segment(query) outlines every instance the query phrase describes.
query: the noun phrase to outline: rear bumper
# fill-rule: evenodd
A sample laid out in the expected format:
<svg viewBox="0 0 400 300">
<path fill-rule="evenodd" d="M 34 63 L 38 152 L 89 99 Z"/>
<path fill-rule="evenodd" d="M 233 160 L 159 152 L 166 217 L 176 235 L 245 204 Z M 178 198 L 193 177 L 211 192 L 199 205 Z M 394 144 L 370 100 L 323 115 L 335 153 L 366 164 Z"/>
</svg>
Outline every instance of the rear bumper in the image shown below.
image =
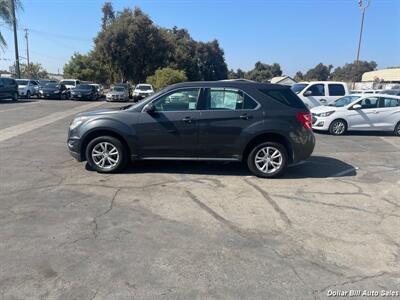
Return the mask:
<svg viewBox="0 0 400 300">
<path fill-rule="evenodd" d="M 301 134 L 294 138 L 292 138 L 292 163 L 296 163 L 300 161 L 308 159 L 312 154 L 314 150 L 316 142 L 315 137 L 312 131 L 305 128 L 301 130 Z"/>
</svg>

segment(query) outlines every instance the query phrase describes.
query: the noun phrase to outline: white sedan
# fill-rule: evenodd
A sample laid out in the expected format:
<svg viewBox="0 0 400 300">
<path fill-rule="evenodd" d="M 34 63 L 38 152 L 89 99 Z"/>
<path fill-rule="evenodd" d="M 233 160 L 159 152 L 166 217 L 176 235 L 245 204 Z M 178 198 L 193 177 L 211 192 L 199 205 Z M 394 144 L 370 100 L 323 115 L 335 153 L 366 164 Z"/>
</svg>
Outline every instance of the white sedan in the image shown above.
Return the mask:
<svg viewBox="0 0 400 300">
<path fill-rule="evenodd" d="M 341 135 L 351 130 L 360 131 L 393 131 L 395 135 L 400 136 L 400 96 L 396 96 L 381 94 L 365 95 L 367 94 L 356 94 L 342 97 L 326 106 L 313 107 L 311 110 L 313 121 L 312 129 L 316 130 L 327 131 L 334 135 Z"/>
</svg>

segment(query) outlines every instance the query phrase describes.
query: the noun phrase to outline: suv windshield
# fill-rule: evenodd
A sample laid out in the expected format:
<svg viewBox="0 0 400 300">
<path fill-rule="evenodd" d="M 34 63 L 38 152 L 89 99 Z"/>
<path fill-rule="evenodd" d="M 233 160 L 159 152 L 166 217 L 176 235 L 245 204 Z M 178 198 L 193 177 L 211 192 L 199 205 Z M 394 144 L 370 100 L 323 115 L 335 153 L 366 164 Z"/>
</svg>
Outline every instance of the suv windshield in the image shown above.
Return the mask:
<svg viewBox="0 0 400 300">
<path fill-rule="evenodd" d="M 357 99 L 361 97 L 359 96 L 344 96 L 346 97 L 342 97 L 331 103 L 327 106 L 342 107 L 343 107 L 351 103 Z"/>
<path fill-rule="evenodd" d="M 43 87 L 50 88 L 57 88 L 60 86 L 56 83 L 48 83 Z"/>
<path fill-rule="evenodd" d="M 304 84 L 300 83 L 298 84 L 294 84 L 291 88 L 293 92 L 297 94 L 301 92 L 304 88 L 308 86 L 308 84 Z"/>
<path fill-rule="evenodd" d="M 28 82 L 30 81 L 26 80 L 16 80 L 18 85 L 25 86 L 23 85 L 28 85 Z"/>
<path fill-rule="evenodd" d="M 113 86 L 112 91 L 121 92 L 122 92 L 126 89 L 123 87 L 114 87 Z"/>
<path fill-rule="evenodd" d="M 153 89 L 150 87 L 152 86 L 144 85 L 139 85 L 135 88 L 138 90 L 145 91 Z"/>
<path fill-rule="evenodd" d="M 74 86 L 75 84 L 75 82 L 73 81 L 62 81 L 61 83 L 65 85 L 70 85 Z"/>
<path fill-rule="evenodd" d="M 75 88 L 77 89 L 86 90 L 92 90 L 92 86 L 87 84 L 82 84 L 84 85 L 79 85 Z"/>
</svg>

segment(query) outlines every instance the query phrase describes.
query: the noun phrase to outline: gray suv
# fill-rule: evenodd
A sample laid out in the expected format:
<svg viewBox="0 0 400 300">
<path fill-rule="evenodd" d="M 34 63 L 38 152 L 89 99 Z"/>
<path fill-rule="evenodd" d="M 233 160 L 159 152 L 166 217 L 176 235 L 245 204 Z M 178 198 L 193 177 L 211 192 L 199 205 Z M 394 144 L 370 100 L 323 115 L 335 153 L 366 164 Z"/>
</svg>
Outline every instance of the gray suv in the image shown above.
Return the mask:
<svg viewBox="0 0 400 300">
<path fill-rule="evenodd" d="M 68 137 L 68 147 L 71 155 L 79 161 L 87 160 L 90 167 L 99 172 L 112 172 L 120 169 L 130 160 L 213 160 L 246 162 L 252 173 L 260 177 L 274 177 L 282 174 L 288 165 L 309 158 L 315 146 L 315 139 L 311 129 L 312 123 L 311 115 L 301 100 L 287 87 L 279 85 L 239 81 L 191 82 L 172 85 L 134 105 L 125 106 L 120 108 L 106 109 L 78 114 L 70 125 Z"/>
</svg>

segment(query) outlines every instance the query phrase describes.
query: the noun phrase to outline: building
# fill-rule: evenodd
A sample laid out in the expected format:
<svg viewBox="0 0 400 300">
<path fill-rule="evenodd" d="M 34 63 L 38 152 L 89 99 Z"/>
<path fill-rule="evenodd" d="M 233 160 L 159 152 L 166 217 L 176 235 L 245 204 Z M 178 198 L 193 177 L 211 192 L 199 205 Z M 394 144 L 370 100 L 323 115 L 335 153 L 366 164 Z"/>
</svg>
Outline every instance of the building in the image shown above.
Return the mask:
<svg viewBox="0 0 400 300">
<path fill-rule="evenodd" d="M 269 81 L 274 84 L 279 84 L 291 86 L 295 84 L 297 82 L 290 77 L 288 76 L 280 76 L 278 77 L 274 77 Z"/>
<path fill-rule="evenodd" d="M 378 70 L 374 71 L 366 72 L 362 75 L 362 82 L 374 82 L 395 83 L 400 83 L 400 67 L 398 68 L 394 68 Z"/>
</svg>

